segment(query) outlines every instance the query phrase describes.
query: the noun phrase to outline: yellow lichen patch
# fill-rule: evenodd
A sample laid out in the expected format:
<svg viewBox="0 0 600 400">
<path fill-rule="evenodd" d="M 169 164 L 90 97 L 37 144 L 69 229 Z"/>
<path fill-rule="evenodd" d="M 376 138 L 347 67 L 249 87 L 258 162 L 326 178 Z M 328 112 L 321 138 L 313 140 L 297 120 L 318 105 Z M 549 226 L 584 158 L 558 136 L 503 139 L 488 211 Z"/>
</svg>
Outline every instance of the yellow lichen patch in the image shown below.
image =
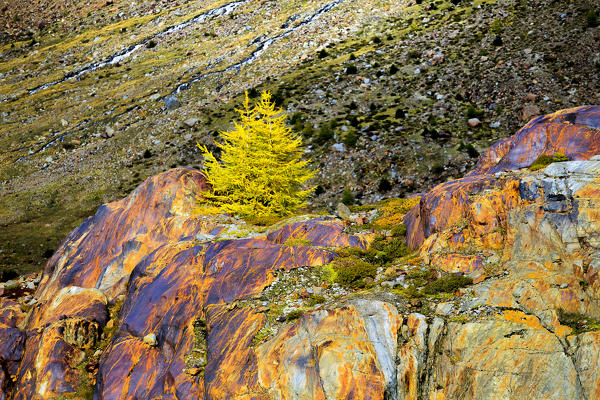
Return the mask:
<svg viewBox="0 0 600 400">
<path fill-rule="evenodd" d="M 511 310 L 507 310 L 502 313 L 498 318 L 508 320 L 506 321 L 522 324 L 532 328 L 539 329 L 544 329 L 540 323 L 538 318 L 532 315 L 527 315 L 521 311 Z"/>
<path fill-rule="evenodd" d="M 382 202 L 379 209 L 380 216 L 374 221 L 374 225 L 380 227 L 390 227 L 402 224 L 404 216 L 415 206 L 419 203 L 420 197 L 407 198 L 409 199 L 404 198 L 390 199 Z"/>
</svg>

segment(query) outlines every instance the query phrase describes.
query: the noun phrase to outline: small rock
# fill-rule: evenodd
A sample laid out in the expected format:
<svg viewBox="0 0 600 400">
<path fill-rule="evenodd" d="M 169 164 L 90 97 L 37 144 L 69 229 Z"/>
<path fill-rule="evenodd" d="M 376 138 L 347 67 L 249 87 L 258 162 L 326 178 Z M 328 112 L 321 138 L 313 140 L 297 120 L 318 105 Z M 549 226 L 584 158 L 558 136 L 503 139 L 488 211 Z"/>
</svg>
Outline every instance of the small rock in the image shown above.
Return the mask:
<svg viewBox="0 0 600 400">
<path fill-rule="evenodd" d="M 102 352 L 102 350 L 98 349 L 93 355 L 94 358 L 97 358 L 101 356 Z"/>
<path fill-rule="evenodd" d="M 337 143 L 333 145 L 332 144 L 333 149 L 334 149 L 340 152 L 344 152 L 345 150 L 344 144 L 342 143 Z"/>
<path fill-rule="evenodd" d="M 53 158 L 50 156 L 48 156 L 45 160 L 46 163 L 51 163 L 53 162 Z"/>
<path fill-rule="evenodd" d="M 480 125 L 481 125 L 481 121 L 477 118 L 472 118 L 467 121 L 467 122 L 470 127 L 476 127 Z"/>
<path fill-rule="evenodd" d="M 336 213 L 338 217 L 344 220 L 348 220 L 350 218 L 351 212 L 349 208 L 344 204 L 343 203 L 339 203 L 336 209 Z"/>
<path fill-rule="evenodd" d="M 66 119 L 61 119 L 61 121 L 60 121 L 62 126 L 64 127 L 68 125 L 68 121 L 64 120 Z"/>
<path fill-rule="evenodd" d="M 195 236 L 196 240 L 204 242 L 205 241 L 209 241 L 214 239 L 215 235 L 208 234 L 204 234 L 200 233 L 202 234 L 198 234 Z"/>
<path fill-rule="evenodd" d="M 175 96 L 170 96 L 166 98 L 165 103 L 165 107 L 168 109 L 174 109 L 180 107 L 181 103 L 179 101 Z"/>
<path fill-rule="evenodd" d="M 113 328 L 114 324 L 114 319 L 113 321 L 112 319 L 108 321 L 105 327 L 106 329 L 110 329 Z"/>
<path fill-rule="evenodd" d="M 500 127 L 500 122 L 497 121 L 492 123 L 491 122 L 490 127 L 495 129 L 496 128 Z"/>
<path fill-rule="evenodd" d="M 363 225 L 367 223 L 368 222 L 366 217 L 364 216 L 357 216 L 354 221 L 356 225 Z"/>
<path fill-rule="evenodd" d="M 156 93 L 152 95 L 149 98 L 149 100 L 154 101 L 159 100 L 161 96 L 160 93 Z"/>
<path fill-rule="evenodd" d="M 323 292 L 323 288 L 319 286 L 314 286 L 310 288 L 311 293 L 313 293 L 315 295 L 321 295 Z"/>
<path fill-rule="evenodd" d="M 148 344 L 148 345 L 153 347 L 158 346 L 158 342 L 155 334 L 153 333 L 146 335 L 143 339 L 144 343 Z"/>
<path fill-rule="evenodd" d="M 525 97 L 525 100 L 531 102 L 532 102 L 536 101 L 537 97 L 538 96 L 533 93 L 527 93 Z"/>
<path fill-rule="evenodd" d="M 523 121 L 529 121 L 531 118 L 540 114 L 540 108 L 535 105 L 531 104 L 523 107 L 521 117 Z"/>
<path fill-rule="evenodd" d="M 199 374 L 203 370 L 200 368 L 190 368 L 186 370 L 189 375 L 195 376 Z"/>
<path fill-rule="evenodd" d="M 195 126 L 199 121 L 199 119 L 197 118 L 191 118 L 184 121 L 184 124 L 191 128 Z"/>
<path fill-rule="evenodd" d="M 105 130 L 106 137 L 110 138 L 110 137 L 114 136 L 115 132 L 115 130 L 111 127 L 106 125 Z"/>
</svg>

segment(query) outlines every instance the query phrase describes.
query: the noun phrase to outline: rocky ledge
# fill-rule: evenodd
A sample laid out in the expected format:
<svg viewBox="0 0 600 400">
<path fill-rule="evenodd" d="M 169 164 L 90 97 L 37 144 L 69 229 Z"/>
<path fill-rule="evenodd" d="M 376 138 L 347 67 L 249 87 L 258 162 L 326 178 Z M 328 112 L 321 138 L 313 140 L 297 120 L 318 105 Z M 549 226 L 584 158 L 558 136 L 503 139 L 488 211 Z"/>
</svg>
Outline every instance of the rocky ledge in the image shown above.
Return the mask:
<svg viewBox="0 0 600 400">
<path fill-rule="evenodd" d="M 342 274 L 367 259 L 370 249 L 392 240 L 398 229 L 381 229 L 381 216 L 400 224 L 401 211 L 391 203 L 380 204 L 375 210 L 355 209 L 344 221 L 330 216 L 300 216 L 265 229 L 234 218 L 193 214 L 194 207 L 206 184 L 199 171 L 179 167 L 148 179 L 125 199 L 103 206 L 65 239 L 40 276 L 23 277 L 0 287 L 0 399 L 71 398 L 120 399 L 539 399 L 543 398 L 592 399 L 600 397 L 600 224 L 600 158 L 600 107 L 582 107 L 535 119 L 513 137 L 494 146 L 480 160 L 476 169 L 463 179 L 442 184 L 424 196 L 406 216 L 407 240 L 416 250 L 381 263 L 361 285 L 344 285 L 330 273 Z M 540 156 L 561 153 L 575 161 L 552 163 L 536 172 L 527 168 Z M 459 275 L 466 280 L 457 287 L 442 287 Z M 373 259 L 387 255 L 379 250 Z"/>
</svg>

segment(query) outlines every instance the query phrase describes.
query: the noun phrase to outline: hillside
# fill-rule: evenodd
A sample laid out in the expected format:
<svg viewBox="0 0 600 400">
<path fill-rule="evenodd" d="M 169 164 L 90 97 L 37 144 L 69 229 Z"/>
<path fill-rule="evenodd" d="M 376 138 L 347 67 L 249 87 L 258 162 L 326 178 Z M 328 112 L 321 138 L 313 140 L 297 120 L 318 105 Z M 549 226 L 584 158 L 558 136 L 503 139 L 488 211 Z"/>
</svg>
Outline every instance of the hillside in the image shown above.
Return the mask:
<svg viewBox="0 0 600 400">
<path fill-rule="evenodd" d="M 598 1 L 442 1 L 265 1 L 242 0 L 235 2 L 166 1 L 36 2 L 36 8 L 19 1 L 5 0 L 1 9 L 0 26 L 3 31 L 0 63 L 0 269 L 6 274 L 39 270 L 67 233 L 95 211 L 100 204 L 123 197 L 147 177 L 176 166 L 202 166 L 195 142 L 210 144 L 217 131 L 228 128 L 244 91 L 271 90 L 290 114 L 290 123 L 304 132 L 315 165 L 320 171 L 314 207 L 335 207 L 344 189 L 350 189 L 359 202 L 368 203 L 387 197 L 426 191 L 437 183 L 462 175 L 473 166 L 477 155 L 499 138 L 508 136 L 532 116 L 582 104 L 597 104 L 599 93 L 597 45 L 600 33 L 589 12 L 599 9 Z M 482 124 L 472 128 L 466 120 L 477 117 Z M 177 97 L 166 106 L 168 96 Z"/>
</svg>

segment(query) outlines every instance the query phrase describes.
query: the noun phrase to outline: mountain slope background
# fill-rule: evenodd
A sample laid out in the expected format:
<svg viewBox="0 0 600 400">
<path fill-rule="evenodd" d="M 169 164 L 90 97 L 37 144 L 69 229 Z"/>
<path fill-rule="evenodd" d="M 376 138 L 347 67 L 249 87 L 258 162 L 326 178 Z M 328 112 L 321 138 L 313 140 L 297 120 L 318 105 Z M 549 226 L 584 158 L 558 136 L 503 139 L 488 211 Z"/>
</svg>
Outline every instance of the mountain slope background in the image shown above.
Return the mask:
<svg viewBox="0 0 600 400">
<path fill-rule="evenodd" d="M 362 203 L 371 203 L 384 197 L 424 192 L 437 183 L 463 175 L 474 163 L 478 154 L 498 139 L 510 135 L 532 116 L 578 105 L 599 103 L 600 31 L 594 18 L 600 10 L 600 1 L 399 1 L 264 1 L 212 2 L 190 1 L 118 1 L 24 2 L 1 2 L 0 114 L 0 270 L 4 275 L 39 270 L 64 236 L 103 203 L 123 197 L 147 177 L 175 166 L 201 166 L 202 161 L 194 143 L 211 144 L 218 131 L 229 128 L 246 89 L 253 97 L 262 90 L 271 90 L 297 130 L 302 131 L 318 174 L 312 207 L 335 206 L 346 188 Z"/>
</svg>

